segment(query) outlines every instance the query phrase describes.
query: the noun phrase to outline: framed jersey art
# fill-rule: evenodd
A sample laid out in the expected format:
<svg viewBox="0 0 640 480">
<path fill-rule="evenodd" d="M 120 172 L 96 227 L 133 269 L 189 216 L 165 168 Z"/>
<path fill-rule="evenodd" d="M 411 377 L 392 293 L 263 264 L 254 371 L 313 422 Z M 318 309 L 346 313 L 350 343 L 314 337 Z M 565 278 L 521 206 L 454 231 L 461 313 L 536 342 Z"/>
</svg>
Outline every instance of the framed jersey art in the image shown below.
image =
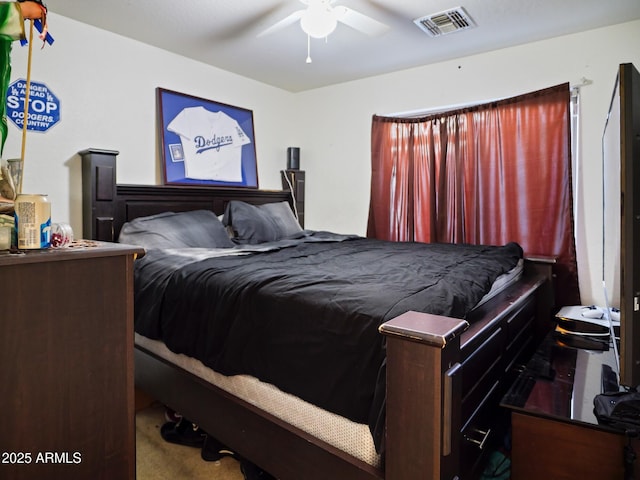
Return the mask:
<svg viewBox="0 0 640 480">
<path fill-rule="evenodd" d="M 157 87 L 157 101 L 163 162 L 164 184 L 243 187 L 258 188 L 256 153 L 252 111 Z"/>
</svg>

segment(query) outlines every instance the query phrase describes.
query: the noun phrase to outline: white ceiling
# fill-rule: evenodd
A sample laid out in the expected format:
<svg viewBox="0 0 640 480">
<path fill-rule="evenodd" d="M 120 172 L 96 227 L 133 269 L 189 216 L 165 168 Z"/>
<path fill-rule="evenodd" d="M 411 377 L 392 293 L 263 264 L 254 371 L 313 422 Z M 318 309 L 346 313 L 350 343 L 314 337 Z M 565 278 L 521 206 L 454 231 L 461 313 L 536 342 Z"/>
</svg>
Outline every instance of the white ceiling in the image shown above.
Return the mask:
<svg viewBox="0 0 640 480">
<path fill-rule="evenodd" d="M 269 36 L 255 38 L 258 33 L 295 11 L 306 7 L 297 0 L 48 0 L 46 4 L 51 12 L 95 26 L 289 91 L 296 92 L 442 61 L 632 20 L 640 19 L 640 0 L 338 0 L 335 4 L 343 5 L 387 24 L 391 28 L 383 36 L 370 37 L 341 24 L 326 40 L 311 39 L 312 64 L 305 63 L 307 52 L 307 37 L 297 23 Z M 461 5 L 476 23 L 477 27 L 434 38 L 428 36 L 413 23 L 413 19 L 453 8 Z M 51 32 L 55 38 L 55 25 L 50 25 Z"/>
</svg>

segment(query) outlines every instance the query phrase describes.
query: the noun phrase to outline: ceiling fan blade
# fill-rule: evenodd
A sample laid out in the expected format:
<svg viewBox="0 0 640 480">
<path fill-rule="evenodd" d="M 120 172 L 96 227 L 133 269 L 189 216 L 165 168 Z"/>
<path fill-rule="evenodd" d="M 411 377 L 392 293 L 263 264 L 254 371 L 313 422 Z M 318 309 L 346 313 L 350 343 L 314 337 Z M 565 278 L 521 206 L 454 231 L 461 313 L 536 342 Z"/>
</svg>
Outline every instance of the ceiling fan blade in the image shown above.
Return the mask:
<svg viewBox="0 0 640 480">
<path fill-rule="evenodd" d="M 301 19 L 303 14 L 307 10 L 303 9 L 294 12 L 258 34 L 257 37 L 260 37 L 272 34 L 285 28 L 295 23 Z"/>
<path fill-rule="evenodd" d="M 248 18 L 242 18 L 235 21 L 225 22 L 224 25 L 217 26 L 214 30 L 204 37 L 212 42 L 223 42 L 232 41 L 247 32 L 253 32 L 264 25 L 264 18 L 275 14 L 279 9 L 279 5 L 275 5 L 268 8 L 260 9 L 256 8 L 252 16 Z"/>
<path fill-rule="evenodd" d="M 405 23 L 410 16 L 400 10 L 396 8 L 392 8 L 386 5 L 383 5 L 383 3 L 390 3 L 384 0 L 381 1 L 377 0 L 368 0 L 367 3 L 369 7 L 377 11 L 382 15 L 383 15 L 387 18 L 391 18 L 395 21 Z"/>
<path fill-rule="evenodd" d="M 309 5 L 312 3 L 319 3 L 323 1 L 324 0 L 300 0 L 303 4 L 308 5 Z M 334 4 L 337 0 L 329 0 L 328 3 L 330 5 Z"/>
<path fill-rule="evenodd" d="M 343 6 L 335 6 L 333 9 L 337 20 L 354 29 L 371 36 L 378 36 L 383 34 L 389 30 L 389 26 L 374 19 L 368 16 Z"/>
</svg>

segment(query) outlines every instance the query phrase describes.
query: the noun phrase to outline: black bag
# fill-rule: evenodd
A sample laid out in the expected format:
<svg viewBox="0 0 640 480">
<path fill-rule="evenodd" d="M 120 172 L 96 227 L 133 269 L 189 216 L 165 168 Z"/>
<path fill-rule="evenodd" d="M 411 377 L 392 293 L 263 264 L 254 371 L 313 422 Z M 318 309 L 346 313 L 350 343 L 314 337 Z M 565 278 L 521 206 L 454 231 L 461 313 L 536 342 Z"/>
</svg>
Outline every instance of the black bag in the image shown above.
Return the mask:
<svg viewBox="0 0 640 480">
<path fill-rule="evenodd" d="M 615 392 L 596 395 L 594 399 L 594 413 L 600 424 L 611 426 L 613 428 L 627 432 L 629 434 L 636 434 L 640 433 L 640 392 Z"/>
<path fill-rule="evenodd" d="M 594 399 L 594 413 L 600 424 L 607 425 L 620 431 L 624 432 L 627 438 L 627 444 L 624 448 L 623 456 L 624 472 L 624 480 L 635 480 L 634 469 L 637 456 L 634 450 L 632 442 L 632 438 L 636 438 L 640 433 L 640 393 L 635 392 L 621 392 L 605 393 L 597 395 Z"/>
</svg>

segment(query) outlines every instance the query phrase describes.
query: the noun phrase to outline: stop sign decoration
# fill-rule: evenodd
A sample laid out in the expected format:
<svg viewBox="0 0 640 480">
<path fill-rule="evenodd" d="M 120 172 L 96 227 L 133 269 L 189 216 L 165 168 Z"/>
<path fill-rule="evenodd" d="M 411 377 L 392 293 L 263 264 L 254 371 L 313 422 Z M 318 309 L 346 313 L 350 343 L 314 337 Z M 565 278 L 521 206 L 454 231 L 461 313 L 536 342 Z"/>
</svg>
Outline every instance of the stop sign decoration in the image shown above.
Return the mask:
<svg viewBox="0 0 640 480">
<path fill-rule="evenodd" d="M 27 130 L 45 132 L 60 121 L 60 104 L 59 100 L 56 96 L 45 84 L 36 82 L 31 82 L 29 92 L 29 105 L 27 121 Z M 7 118 L 16 125 L 19 129 L 23 129 L 24 119 L 24 111 L 25 99 L 27 91 L 27 82 L 23 79 L 19 79 L 9 85 L 7 92 Z"/>
</svg>

